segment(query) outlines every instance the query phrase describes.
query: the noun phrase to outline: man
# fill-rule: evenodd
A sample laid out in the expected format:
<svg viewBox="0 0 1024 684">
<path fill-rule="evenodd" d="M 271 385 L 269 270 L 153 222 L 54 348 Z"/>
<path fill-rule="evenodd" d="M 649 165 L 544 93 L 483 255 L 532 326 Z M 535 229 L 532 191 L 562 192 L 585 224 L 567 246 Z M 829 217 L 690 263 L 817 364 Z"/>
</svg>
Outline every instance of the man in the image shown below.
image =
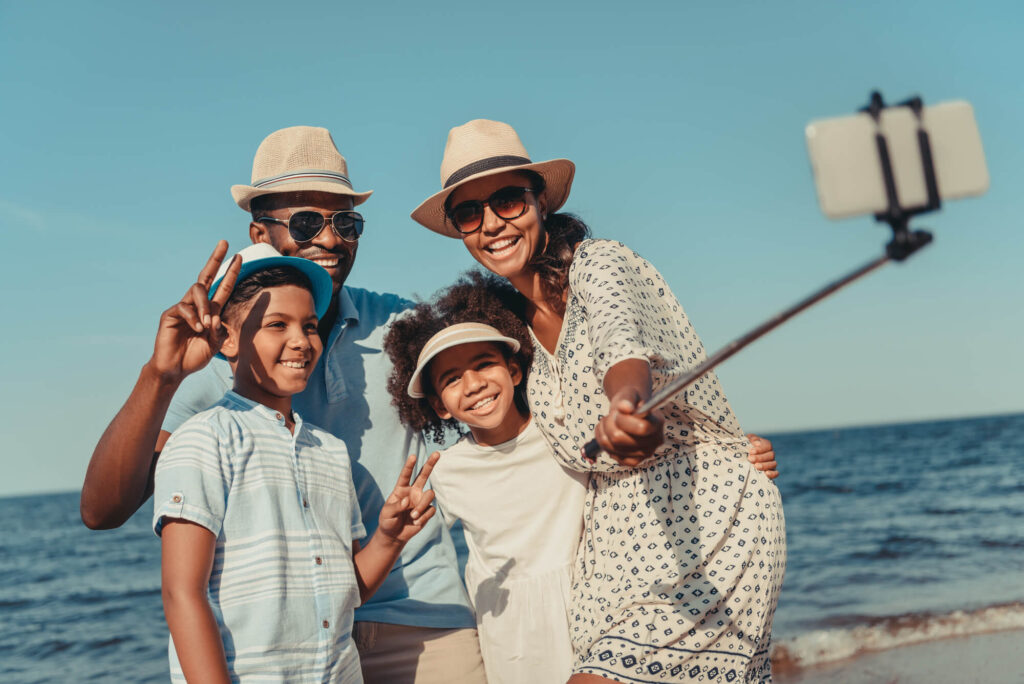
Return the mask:
<svg viewBox="0 0 1024 684">
<path fill-rule="evenodd" d="M 248 234 L 253 242 L 267 242 L 284 255 L 308 258 L 326 268 L 335 288 L 329 312 L 319 324 L 325 351 L 305 390 L 294 398 L 294 407 L 303 418 L 343 439 L 348 447 L 359 504 L 370 536 L 384 499 L 410 452 L 418 455 L 420 468 L 429 452 L 421 436 L 402 427 L 385 388 L 390 366 L 380 348 L 383 334 L 392 319 L 412 304 L 394 295 L 374 293 L 344 285 L 355 259 L 363 220 L 352 210 L 371 195 L 353 190 L 345 162 L 325 128 L 295 127 L 275 131 L 260 144 L 253 162 L 252 183 L 231 188 L 236 204 L 253 215 Z M 184 298 L 162 315 L 152 358 L 143 368 L 130 397 L 104 433 L 91 459 L 82 492 L 81 512 L 84 523 L 94 529 L 118 527 L 136 511 L 152 493 L 152 470 L 167 438 L 188 417 L 211 406 L 233 385 L 228 363 L 214 357 L 221 342 L 218 305 L 207 297 L 211 283 L 228 247 L 222 241 Z M 367 682 L 485 682 L 473 618 L 458 571 L 453 544 L 446 528 L 436 517 L 404 549 L 397 564 L 373 598 L 357 610 L 355 636 Z M 761 464 L 775 468 L 770 442 L 757 440 L 755 447 Z M 233 279 L 239 264 L 232 264 L 229 274 Z"/>
<path fill-rule="evenodd" d="M 417 454 L 421 468 L 429 452 L 422 435 L 405 430 L 391 406 L 386 384 L 390 366 L 380 346 L 388 322 L 412 304 L 396 296 L 343 286 L 355 260 L 363 219 L 351 210 L 371 195 L 352 190 L 345 161 L 325 128 L 295 127 L 273 132 L 260 146 L 254 159 L 252 185 L 231 188 L 237 204 L 253 214 L 249 229 L 251 241 L 269 243 L 284 255 L 308 258 L 326 268 L 334 283 L 331 307 L 318 326 L 325 350 L 304 391 L 294 398 L 295 409 L 304 419 L 342 438 L 348 446 L 357 494 L 368 535 L 372 535 L 385 497 L 410 453 Z M 168 436 L 187 418 L 217 402 L 232 385 L 231 371 L 224 359 L 212 358 L 221 344 L 217 306 L 208 300 L 208 288 L 228 246 L 222 242 L 184 299 L 162 315 L 153 356 L 143 369 L 131 396 L 102 437 L 92 457 L 82 492 L 81 509 L 84 522 L 91 528 L 119 527 L 152 492 L 151 470 Z M 397 565 L 371 600 L 357 610 L 355 636 L 367 682 L 485 682 L 473 616 L 457 568 L 454 547 L 446 527 L 435 518 L 404 548 Z"/>
</svg>

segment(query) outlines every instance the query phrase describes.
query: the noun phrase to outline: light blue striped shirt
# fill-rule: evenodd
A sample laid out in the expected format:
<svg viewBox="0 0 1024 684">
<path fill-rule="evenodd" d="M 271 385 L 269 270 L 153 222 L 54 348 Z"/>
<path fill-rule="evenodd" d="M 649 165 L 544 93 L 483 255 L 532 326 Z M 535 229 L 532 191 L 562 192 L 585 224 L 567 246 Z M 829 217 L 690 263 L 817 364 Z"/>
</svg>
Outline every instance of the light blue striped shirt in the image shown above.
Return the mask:
<svg viewBox="0 0 1024 684">
<path fill-rule="evenodd" d="M 159 535 L 166 518 L 180 518 L 204 526 L 216 536 L 216 552 L 208 589 L 211 606 L 218 623 L 233 681 L 286 682 L 362 682 L 358 656 L 351 635 L 354 610 L 360 599 L 353 565 L 352 542 L 365 536 L 344 442 L 317 427 L 304 423 L 296 413 L 294 435 L 287 428 L 282 414 L 230 391 L 211 408 L 188 419 L 169 439 L 158 461 L 155 477 L 153 529 Z M 172 681 L 184 681 L 172 641 L 169 651 Z"/>
</svg>

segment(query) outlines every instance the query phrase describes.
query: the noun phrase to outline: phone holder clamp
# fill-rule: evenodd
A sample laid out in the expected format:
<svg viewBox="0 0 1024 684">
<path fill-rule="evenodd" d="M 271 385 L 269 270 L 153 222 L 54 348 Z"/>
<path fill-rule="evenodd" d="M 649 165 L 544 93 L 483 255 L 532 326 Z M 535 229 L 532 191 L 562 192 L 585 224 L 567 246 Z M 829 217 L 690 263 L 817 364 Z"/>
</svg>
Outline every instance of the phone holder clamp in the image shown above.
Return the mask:
<svg viewBox="0 0 1024 684">
<path fill-rule="evenodd" d="M 896 261 L 902 261 L 933 240 L 932 234 L 925 230 L 910 230 L 908 224 L 911 217 L 939 209 L 941 205 L 929 137 L 922 123 L 923 101 L 916 96 L 896 105 L 910 107 L 918 122 L 917 136 L 928 201 L 923 205 L 907 208 L 901 206 L 898 198 L 887 140 L 880 126 L 882 110 L 886 108 L 881 95 L 878 91 L 872 91 L 868 105 L 860 110 L 871 115 L 876 124 L 875 138 L 882 170 L 888 204 L 887 211 L 874 215 L 877 221 L 889 224 L 893 232 L 893 238 L 886 246 L 886 256 Z"/>
</svg>

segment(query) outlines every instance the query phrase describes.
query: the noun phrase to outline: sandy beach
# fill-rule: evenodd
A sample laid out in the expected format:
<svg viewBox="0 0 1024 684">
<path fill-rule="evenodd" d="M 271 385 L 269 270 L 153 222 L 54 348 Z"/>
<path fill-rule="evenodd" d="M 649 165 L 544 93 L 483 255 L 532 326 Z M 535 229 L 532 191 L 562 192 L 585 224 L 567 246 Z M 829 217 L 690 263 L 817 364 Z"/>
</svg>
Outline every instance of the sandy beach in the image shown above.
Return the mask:
<svg viewBox="0 0 1024 684">
<path fill-rule="evenodd" d="M 1024 682 L 1024 630 L 1010 631 L 947 639 L 866 654 L 836 663 L 795 671 L 776 668 L 774 679 L 778 684 L 822 684 L 826 683 L 859 684 L 924 684 L 1017 683 Z"/>
</svg>

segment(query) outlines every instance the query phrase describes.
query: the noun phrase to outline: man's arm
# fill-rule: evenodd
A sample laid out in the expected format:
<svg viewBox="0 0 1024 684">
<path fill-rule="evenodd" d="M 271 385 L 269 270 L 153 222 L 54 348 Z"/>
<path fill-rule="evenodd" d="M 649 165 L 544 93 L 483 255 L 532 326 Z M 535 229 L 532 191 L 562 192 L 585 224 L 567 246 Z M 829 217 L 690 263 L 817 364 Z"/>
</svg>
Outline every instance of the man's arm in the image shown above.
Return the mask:
<svg viewBox="0 0 1024 684">
<path fill-rule="evenodd" d="M 214 560 L 216 539 L 211 531 L 200 525 L 181 519 L 166 519 L 162 531 L 162 596 L 166 618 L 181 667 L 187 681 L 219 683 L 230 682 L 223 645 L 218 627 L 207 598 L 207 588 Z"/>
<path fill-rule="evenodd" d="M 81 494 L 80 511 L 83 522 L 92 529 L 107 529 L 120 526 L 139 508 L 152 491 L 152 470 L 168 436 L 160 427 L 176 390 L 186 376 L 206 366 L 220 348 L 224 335 L 219 315 L 234 286 L 242 262 L 235 256 L 213 298 L 209 298 L 209 289 L 229 246 L 222 239 L 199 275 L 180 301 L 162 314 L 151 359 L 143 368 L 131 395 L 103 434 L 90 460 Z"/>
<path fill-rule="evenodd" d="M 161 428 L 169 405 L 179 384 L 160 377 L 150 364 L 145 365 L 129 398 L 102 435 L 94 451 L 87 470 L 80 498 L 80 514 L 85 525 L 92 529 L 109 529 L 119 527 L 132 516 L 151 494 L 153 489 L 153 472 L 157 458 L 170 434 Z"/>
</svg>

